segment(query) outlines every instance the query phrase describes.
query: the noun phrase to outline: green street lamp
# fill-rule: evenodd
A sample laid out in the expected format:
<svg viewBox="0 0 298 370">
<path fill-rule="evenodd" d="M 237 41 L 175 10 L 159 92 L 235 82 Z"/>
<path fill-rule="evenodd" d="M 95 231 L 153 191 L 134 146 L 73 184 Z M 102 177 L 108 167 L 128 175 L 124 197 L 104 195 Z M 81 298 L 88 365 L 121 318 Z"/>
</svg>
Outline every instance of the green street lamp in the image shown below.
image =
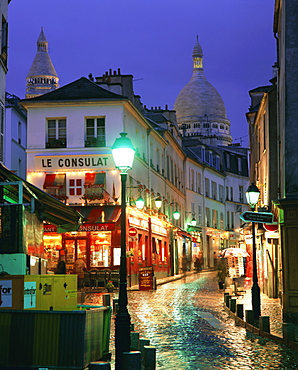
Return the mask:
<svg viewBox="0 0 298 370">
<path fill-rule="evenodd" d="M 192 226 L 196 226 L 196 219 L 194 218 L 191 220 L 191 224 Z"/>
<path fill-rule="evenodd" d="M 260 288 L 258 284 L 257 264 L 256 255 L 256 245 L 255 226 L 255 222 L 252 222 L 252 230 L 253 252 L 253 274 L 252 297 L 252 306 L 255 320 L 259 320 L 259 316 L 261 315 L 261 307 Z M 247 201 L 250 205 L 252 210 L 254 211 L 259 198 L 260 192 L 256 185 L 252 183 L 248 188 L 246 192 Z"/>
<path fill-rule="evenodd" d="M 178 210 L 177 209 L 174 213 L 173 211 L 173 216 L 175 220 L 179 220 L 180 216 L 180 214 Z"/>
<path fill-rule="evenodd" d="M 136 201 L 136 205 L 137 209 L 141 209 L 139 210 L 143 209 L 145 203 L 143 198 L 141 197 L 139 197 Z"/>
<path fill-rule="evenodd" d="M 127 133 L 120 133 L 120 138 L 116 139 L 112 147 L 112 153 L 116 168 L 120 170 L 121 182 L 121 245 L 120 268 L 119 297 L 118 306 L 118 310 L 115 321 L 115 330 L 116 370 L 123 370 L 123 352 L 130 352 L 130 316 L 127 307 L 128 302 L 127 295 L 127 283 L 126 260 L 126 191 L 127 171 L 131 169 L 133 163 L 135 151 L 132 144 L 131 140 L 127 137 Z"/>
</svg>

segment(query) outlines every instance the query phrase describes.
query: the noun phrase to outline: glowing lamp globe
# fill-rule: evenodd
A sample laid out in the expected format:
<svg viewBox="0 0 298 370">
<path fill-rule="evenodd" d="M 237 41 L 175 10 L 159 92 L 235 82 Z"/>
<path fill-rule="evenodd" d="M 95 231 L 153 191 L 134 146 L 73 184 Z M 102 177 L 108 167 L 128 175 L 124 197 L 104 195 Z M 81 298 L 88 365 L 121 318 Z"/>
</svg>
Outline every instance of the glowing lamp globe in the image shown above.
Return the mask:
<svg viewBox="0 0 298 370">
<path fill-rule="evenodd" d="M 120 138 L 117 138 L 114 143 L 112 147 L 112 153 L 116 168 L 117 168 L 122 172 L 126 172 L 130 169 L 132 168 L 135 153 L 135 149 L 133 147 L 131 140 L 127 137 L 127 133 L 123 132 L 121 133 L 120 134 Z"/>
</svg>

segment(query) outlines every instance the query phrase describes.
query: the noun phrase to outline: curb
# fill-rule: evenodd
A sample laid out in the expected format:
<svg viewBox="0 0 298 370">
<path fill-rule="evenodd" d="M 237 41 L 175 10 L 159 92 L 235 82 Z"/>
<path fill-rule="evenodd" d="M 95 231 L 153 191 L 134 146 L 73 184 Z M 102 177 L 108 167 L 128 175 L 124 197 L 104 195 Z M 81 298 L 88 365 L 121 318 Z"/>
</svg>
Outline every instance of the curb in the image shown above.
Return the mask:
<svg viewBox="0 0 298 370">
<path fill-rule="evenodd" d="M 236 326 L 240 326 L 246 329 L 246 331 L 252 333 L 261 337 L 266 338 L 280 344 L 282 344 L 294 349 L 298 349 L 298 343 L 290 340 L 286 338 L 263 331 L 259 328 L 252 325 L 248 323 L 239 317 L 233 312 L 224 304 L 224 308 L 225 310 L 232 319 L 234 319 L 235 323 Z"/>
</svg>

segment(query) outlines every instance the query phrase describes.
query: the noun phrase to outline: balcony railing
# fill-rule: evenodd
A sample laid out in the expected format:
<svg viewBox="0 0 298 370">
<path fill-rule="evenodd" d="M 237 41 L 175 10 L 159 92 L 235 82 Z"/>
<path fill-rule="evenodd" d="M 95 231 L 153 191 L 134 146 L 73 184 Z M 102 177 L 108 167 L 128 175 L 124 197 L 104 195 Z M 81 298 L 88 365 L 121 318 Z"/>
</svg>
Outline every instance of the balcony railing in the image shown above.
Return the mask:
<svg viewBox="0 0 298 370">
<path fill-rule="evenodd" d="M 46 142 L 46 148 L 66 148 L 66 140 L 64 139 L 55 139 L 57 140 L 52 140 L 48 142 Z"/>
</svg>

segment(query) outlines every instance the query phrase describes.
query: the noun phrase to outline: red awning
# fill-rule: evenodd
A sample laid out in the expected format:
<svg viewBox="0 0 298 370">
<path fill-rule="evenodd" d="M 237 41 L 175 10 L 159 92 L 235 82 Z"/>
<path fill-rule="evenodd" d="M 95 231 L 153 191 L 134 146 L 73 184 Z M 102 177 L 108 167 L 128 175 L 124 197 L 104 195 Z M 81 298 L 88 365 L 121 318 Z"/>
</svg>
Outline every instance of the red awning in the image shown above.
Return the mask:
<svg viewBox="0 0 298 370">
<path fill-rule="evenodd" d="M 89 223 L 106 223 L 117 222 L 120 216 L 121 212 L 121 206 L 84 206 L 80 207 L 72 207 L 74 208 L 80 212 L 84 217 L 84 222 Z"/>
<path fill-rule="evenodd" d="M 63 189 L 65 186 L 65 174 L 46 174 L 44 183 L 43 185 L 43 189 Z"/>
<path fill-rule="evenodd" d="M 85 176 L 85 182 L 84 187 L 87 188 L 93 188 L 104 187 L 105 183 L 105 173 L 86 173 Z"/>
</svg>

